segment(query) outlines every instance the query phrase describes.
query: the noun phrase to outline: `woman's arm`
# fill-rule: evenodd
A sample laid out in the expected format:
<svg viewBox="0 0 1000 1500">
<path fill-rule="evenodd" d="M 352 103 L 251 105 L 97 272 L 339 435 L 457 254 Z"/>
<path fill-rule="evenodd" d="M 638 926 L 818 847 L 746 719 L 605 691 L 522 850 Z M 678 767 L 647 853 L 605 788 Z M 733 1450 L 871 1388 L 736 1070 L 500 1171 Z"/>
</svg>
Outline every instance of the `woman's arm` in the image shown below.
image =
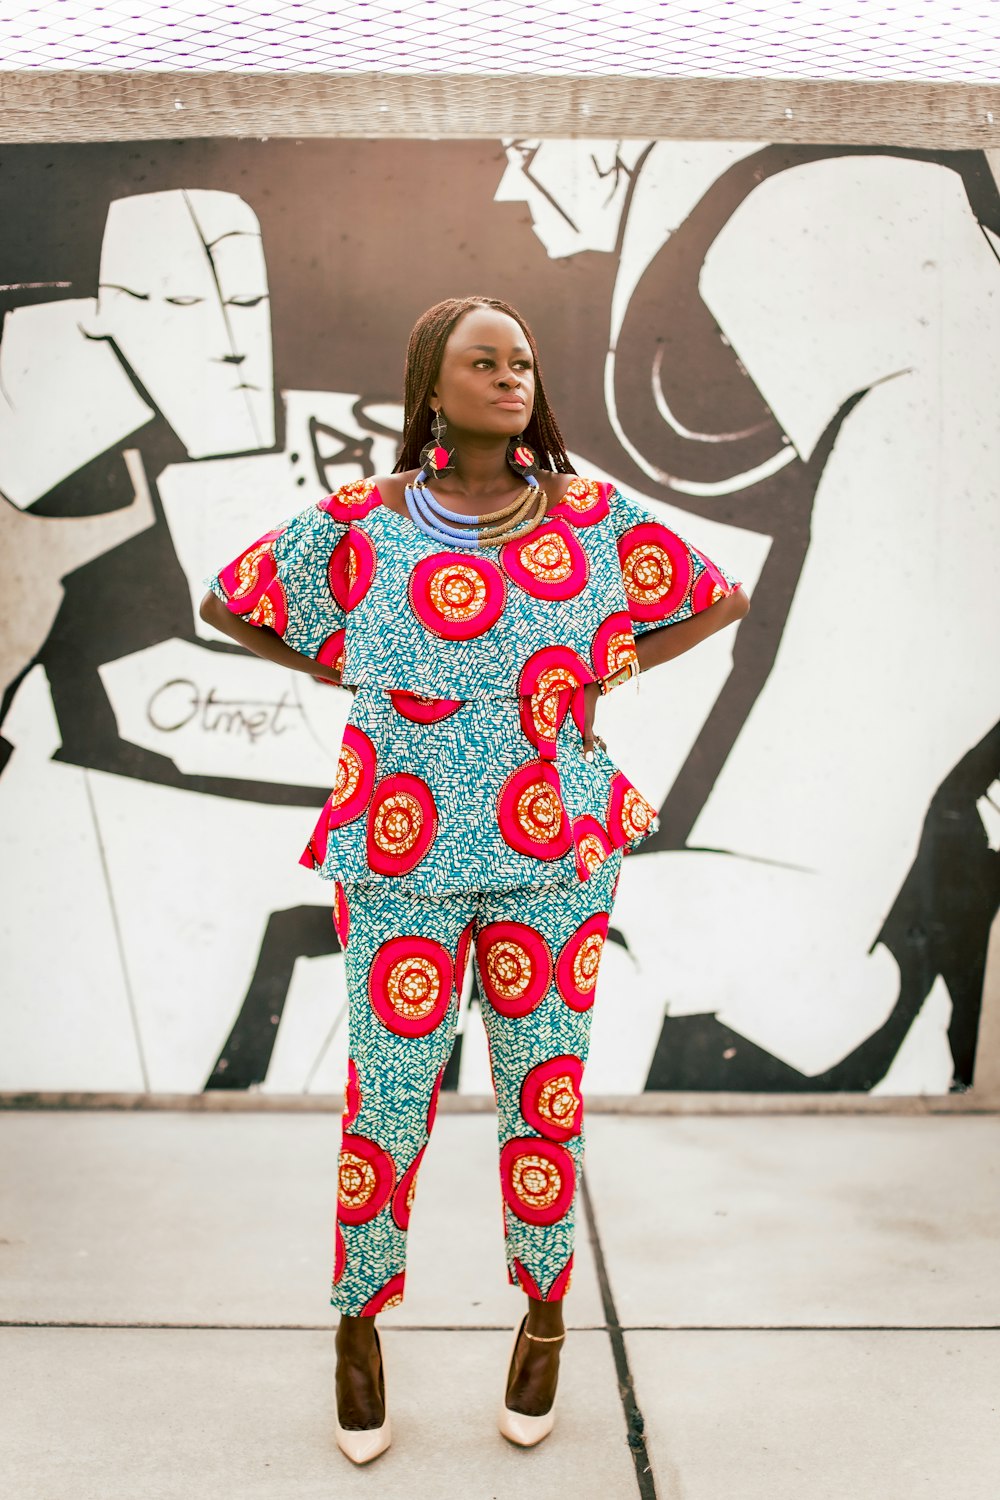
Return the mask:
<svg viewBox="0 0 1000 1500">
<path fill-rule="evenodd" d="M 742 619 L 749 611 L 750 601 L 741 585 L 729 594 L 686 620 L 645 632 L 635 640 L 640 669 L 642 672 L 682 654 L 721 629 Z M 594 747 L 594 715 L 600 692 L 599 684 L 589 683 L 584 687 L 584 713 L 583 752 Z"/>
<path fill-rule="evenodd" d="M 201 619 L 258 656 L 294 670 L 305 672 L 314 677 L 339 685 L 343 685 L 339 674 L 334 668 L 305 655 L 288 646 L 277 633 L 265 625 L 254 625 L 229 611 L 217 595 L 209 589 L 200 603 L 199 612 Z"/>
<path fill-rule="evenodd" d="M 750 601 L 740 585 L 733 592 L 684 621 L 645 632 L 636 639 L 636 647 L 641 671 L 647 671 L 652 667 L 679 656 L 711 635 L 744 617 L 749 611 Z"/>
</svg>

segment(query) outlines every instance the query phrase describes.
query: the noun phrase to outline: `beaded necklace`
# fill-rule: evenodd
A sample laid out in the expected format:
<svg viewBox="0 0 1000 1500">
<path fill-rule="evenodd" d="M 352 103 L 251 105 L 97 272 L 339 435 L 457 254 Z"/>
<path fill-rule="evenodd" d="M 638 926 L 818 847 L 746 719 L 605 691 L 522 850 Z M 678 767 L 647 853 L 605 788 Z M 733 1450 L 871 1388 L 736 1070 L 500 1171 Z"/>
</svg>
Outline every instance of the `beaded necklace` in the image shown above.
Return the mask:
<svg viewBox="0 0 1000 1500">
<path fill-rule="evenodd" d="M 413 483 L 405 486 L 404 492 L 408 513 L 420 530 L 434 541 L 477 548 L 494 547 L 529 534 L 540 524 L 546 514 L 547 500 L 535 477 L 528 474 L 525 490 L 507 507 L 481 515 L 470 516 L 447 509 L 434 497 L 427 484 L 427 470 L 422 468 Z"/>
</svg>

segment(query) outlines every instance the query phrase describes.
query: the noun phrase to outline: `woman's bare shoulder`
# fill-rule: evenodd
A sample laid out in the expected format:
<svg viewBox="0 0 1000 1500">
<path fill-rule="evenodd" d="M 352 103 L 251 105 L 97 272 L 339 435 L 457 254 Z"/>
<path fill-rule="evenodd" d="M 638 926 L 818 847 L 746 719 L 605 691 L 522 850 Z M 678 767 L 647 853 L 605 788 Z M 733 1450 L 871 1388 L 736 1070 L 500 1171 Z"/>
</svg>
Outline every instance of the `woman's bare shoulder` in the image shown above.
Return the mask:
<svg viewBox="0 0 1000 1500">
<path fill-rule="evenodd" d="M 383 504 L 387 508 L 402 514 L 407 514 L 404 497 L 404 488 L 416 478 L 418 470 L 413 469 L 408 471 L 382 476 L 374 476 L 371 482 L 377 490 Z"/>
<path fill-rule="evenodd" d="M 539 484 L 545 492 L 550 505 L 558 504 L 563 498 L 569 486 L 577 476 L 573 474 L 561 473 L 539 470 L 538 475 Z"/>
</svg>

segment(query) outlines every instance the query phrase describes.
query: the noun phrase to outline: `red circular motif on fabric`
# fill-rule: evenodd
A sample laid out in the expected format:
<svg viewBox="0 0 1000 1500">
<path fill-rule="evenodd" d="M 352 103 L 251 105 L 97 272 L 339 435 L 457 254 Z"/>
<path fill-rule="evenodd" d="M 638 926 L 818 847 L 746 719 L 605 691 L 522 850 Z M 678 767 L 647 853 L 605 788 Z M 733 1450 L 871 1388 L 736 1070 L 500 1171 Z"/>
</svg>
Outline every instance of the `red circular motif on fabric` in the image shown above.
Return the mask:
<svg viewBox="0 0 1000 1500">
<path fill-rule="evenodd" d="M 508 1276 L 510 1280 L 529 1296 L 539 1301 L 544 1300 L 542 1293 L 536 1281 L 518 1257 L 513 1257 L 513 1276 Z"/>
<path fill-rule="evenodd" d="M 581 1133 L 583 1112 L 582 1087 L 583 1062 L 577 1055 L 565 1054 L 546 1061 L 531 1069 L 522 1082 L 520 1097 L 520 1110 L 529 1127 L 548 1139 L 563 1142 Z"/>
<path fill-rule="evenodd" d="M 606 618 L 595 632 L 592 639 L 591 654 L 595 672 L 602 677 L 620 669 L 637 656 L 630 615 L 624 611 L 617 611 Z"/>
<path fill-rule="evenodd" d="M 647 522 L 630 528 L 618 539 L 618 550 L 625 591 L 632 618 L 640 620 L 665 620 L 681 606 L 687 597 L 693 574 L 692 557 L 685 543 L 671 530 L 657 522 Z"/>
<path fill-rule="evenodd" d="M 609 513 L 608 495 L 613 487 L 602 482 L 576 477 L 570 483 L 560 501 L 550 509 L 549 515 L 557 514 L 564 517 L 571 524 L 577 527 L 587 527 L 604 519 Z"/>
<path fill-rule="evenodd" d="M 277 576 L 277 568 L 272 545 L 288 527 L 283 526 L 266 532 L 233 560 L 219 571 L 219 580 L 227 595 L 227 606 L 233 613 L 242 613 L 251 608 L 263 591 Z"/>
<path fill-rule="evenodd" d="M 589 575 L 588 558 L 578 540 L 562 519 L 558 518 L 540 525 L 525 540 L 508 542 L 502 547 L 500 556 L 503 568 L 512 581 L 534 597 L 550 600 L 563 600 L 575 597 L 585 588 Z"/>
<path fill-rule="evenodd" d="M 361 1108 L 362 1100 L 357 1066 L 353 1058 L 348 1058 L 347 1076 L 344 1089 L 344 1108 L 342 1122 L 344 1130 L 350 1130 L 357 1118 Z"/>
<path fill-rule="evenodd" d="M 346 611 L 352 610 L 366 594 L 374 578 L 376 569 L 376 553 L 374 545 L 366 533 L 358 529 L 345 534 L 334 548 L 330 556 L 327 570 L 329 587 L 336 602 Z"/>
<path fill-rule="evenodd" d="M 227 594 L 226 607 L 232 613 L 243 616 L 254 625 L 266 625 L 283 635 L 288 623 L 287 597 L 277 572 L 273 544 L 288 528 L 284 526 L 266 533 L 219 573 L 219 580 Z"/>
<path fill-rule="evenodd" d="M 608 831 L 615 846 L 620 847 L 644 837 L 651 829 L 657 816 L 656 809 L 639 793 L 622 772 L 617 772 L 612 779 L 608 803 Z"/>
<path fill-rule="evenodd" d="M 344 666 L 344 656 L 346 637 L 346 629 L 339 629 L 327 637 L 316 653 L 316 660 L 330 667 L 342 675 Z M 317 677 L 316 681 L 325 681 Z"/>
<path fill-rule="evenodd" d="M 389 1279 L 383 1287 L 368 1300 L 361 1310 L 361 1315 L 368 1316 L 373 1316 L 381 1312 L 400 1305 L 403 1301 L 405 1278 L 405 1272 L 399 1272 Z"/>
<path fill-rule="evenodd" d="M 386 1205 L 392 1193 L 395 1180 L 395 1167 L 391 1156 L 374 1142 L 365 1137 L 344 1132 L 339 1157 L 337 1217 L 345 1224 L 354 1225 L 369 1221 Z"/>
<path fill-rule="evenodd" d="M 443 1064 L 439 1071 L 432 1089 L 427 1115 L 426 1128 L 429 1136 L 432 1129 L 436 1114 L 439 1097 L 447 1064 Z"/>
<path fill-rule="evenodd" d="M 526 1015 L 543 999 L 551 983 L 554 968 L 551 953 L 543 934 L 528 925 L 510 921 L 502 921 L 483 925 L 476 938 L 478 966 L 485 997 L 500 1014 L 510 1018 Z"/>
<path fill-rule="evenodd" d="M 334 888 L 332 912 L 333 925 L 342 951 L 346 951 L 349 933 L 350 921 L 349 907 L 343 885 L 340 881 L 334 881 Z"/>
<path fill-rule="evenodd" d="M 525 764 L 506 777 L 499 794 L 497 807 L 500 832 L 506 843 L 517 852 L 543 860 L 560 858 L 573 845 L 569 824 L 562 801 L 558 774 L 551 764 L 539 759 Z"/>
<path fill-rule="evenodd" d="M 317 508 L 342 521 L 347 521 L 364 516 L 381 503 L 381 497 L 372 480 L 362 479 L 342 486 L 337 492 L 317 501 Z"/>
<path fill-rule="evenodd" d="M 432 697 L 400 690 L 388 690 L 388 696 L 397 712 L 403 717 L 415 723 L 432 723 L 448 718 L 464 706 L 464 700 L 456 700 Z"/>
<path fill-rule="evenodd" d="M 376 769 L 376 753 L 373 743 L 365 733 L 348 722 L 343 735 L 334 785 L 329 801 L 328 827 L 338 827 L 357 819 L 368 807 L 374 785 Z"/>
<path fill-rule="evenodd" d="M 451 956 L 439 942 L 420 936 L 400 936 L 386 940 L 377 951 L 369 971 L 368 990 L 371 1006 L 387 1029 L 399 1035 L 411 1037 L 428 1035 L 440 1024 L 448 1010 L 452 998 L 453 970 Z"/>
<path fill-rule="evenodd" d="M 260 595 L 249 614 L 245 615 L 250 624 L 267 626 L 282 636 L 288 626 L 288 614 L 286 594 L 280 581 L 276 577 Z"/>
<path fill-rule="evenodd" d="M 583 814 L 572 821 L 572 831 L 576 854 L 577 874 L 586 879 L 613 851 L 615 847 L 605 827 L 591 815 Z"/>
<path fill-rule="evenodd" d="M 456 950 L 455 975 L 456 1002 L 460 1001 L 472 939 L 474 927 L 474 920 L 470 920 L 460 935 Z"/>
<path fill-rule="evenodd" d="M 732 592 L 729 584 L 714 563 L 697 549 L 692 549 L 697 557 L 704 565 L 704 570 L 699 575 L 692 592 L 692 608 L 695 613 L 702 611 L 727 596 Z"/>
<path fill-rule="evenodd" d="M 393 773 L 378 783 L 368 812 L 367 831 L 367 856 L 369 867 L 377 873 L 389 876 L 409 874 L 426 855 L 436 837 L 438 824 L 437 809 L 429 786 L 422 779 L 407 773 Z"/>
<path fill-rule="evenodd" d="M 335 1223 L 335 1246 L 334 1267 L 332 1281 L 334 1287 L 341 1280 L 346 1266 L 346 1248 L 344 1238 L 339 1223 Z"/>
<path fill-rule="evenodd" d="M 543 742 L 553 743 L 556 739 L 568 707 L 572 704 L 576 718 L 577 701 L 574 695 L 576 688 L 592 679 L 593 675 L 580 655 L 570 647 L 553 645 L 537 650 L 525 661 L 518 678 L 519 710 L 522 727 L 529 741 L 539 749 Z"/>
<path fill-rule="evenodd" d="M 572 1252 L 566 1263 L 554 1280 L 547 1293 L 546 1300 L 553 1301 L 560 1300 L 569 1290 L 571 1285 L 574 1259 Z"/>
<path fill-rule="evenodd" d="M 513 1213 L 526 1222 L 538 1225 L 551 1225 L 564 1216 L 572 1202 L 575 1189 L 575 1170 L 573 1158 L 565 1147 L 545 1139 L 521 1137 L 510 1140 L 503 1147 L 500 1154 L 500 1172 L 503 1197 Z"/>
<path fill-rule="evenodd" d="M 556 984 L 562 998 L 573 1010 L 584 1011 L 593 1006 L 600 962 L 609 922 L 609 914 L 602 912 L 593 915 L 583 922 L 562 948 L 555 966 Z"/>
<path fill-rule="evenodd" d="M 410 1166 L 400 1179 L 392 1198 L 391 1211 L 393 1219 L 399 1228 L 404 1230 L 408 1228 L 415 1192 L 418 1171 L 426 1148 L 426 1144 L 418 1152 Z"/>
<path fill-rule="evenodd" d="M 345 729 L 339 757 L 335 786 L 323 807 L 299 862 L 307 868 L 316 869 L 324 863 L 331 829 L 349 823 L 363 813 L 370 797 L 375 773 L 375 754 L 373 744 L 363 732 L 348 723 Z M 332 920 L 339 936 L 337 901 L 335 896 Z M 346 929 L 341 946 L 346 946 Z"/>
<path fill-rule="evenodd" d="M 435 635 L 449 640 L 468 640 L 485 634 L 500 619 L 506 600 L 506 586 L 502 574 L 495 564 L 485 559 L 458 552 L 440 552 L 419 560 L 411 571 L 407 590 L 410 606 L 418 620 Z"/>
</svg>

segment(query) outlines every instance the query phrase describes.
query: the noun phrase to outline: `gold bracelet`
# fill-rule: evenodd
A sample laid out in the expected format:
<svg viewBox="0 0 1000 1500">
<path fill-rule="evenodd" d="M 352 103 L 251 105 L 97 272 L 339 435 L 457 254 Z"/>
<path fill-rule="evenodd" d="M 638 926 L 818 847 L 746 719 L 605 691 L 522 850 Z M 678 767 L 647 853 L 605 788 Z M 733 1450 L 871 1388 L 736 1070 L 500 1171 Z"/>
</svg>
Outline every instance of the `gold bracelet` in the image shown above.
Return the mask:
<svg viewBox="0 0 1000 1500">
<path fill-rule="evenodd" d="M 623 667 L 605 677 L 598 679 L 602 696 L 619 685 L 629 682 L 633 676 L 637 676 L 640 670 L 637 657 L 631 657 Z"/>
</svg>

